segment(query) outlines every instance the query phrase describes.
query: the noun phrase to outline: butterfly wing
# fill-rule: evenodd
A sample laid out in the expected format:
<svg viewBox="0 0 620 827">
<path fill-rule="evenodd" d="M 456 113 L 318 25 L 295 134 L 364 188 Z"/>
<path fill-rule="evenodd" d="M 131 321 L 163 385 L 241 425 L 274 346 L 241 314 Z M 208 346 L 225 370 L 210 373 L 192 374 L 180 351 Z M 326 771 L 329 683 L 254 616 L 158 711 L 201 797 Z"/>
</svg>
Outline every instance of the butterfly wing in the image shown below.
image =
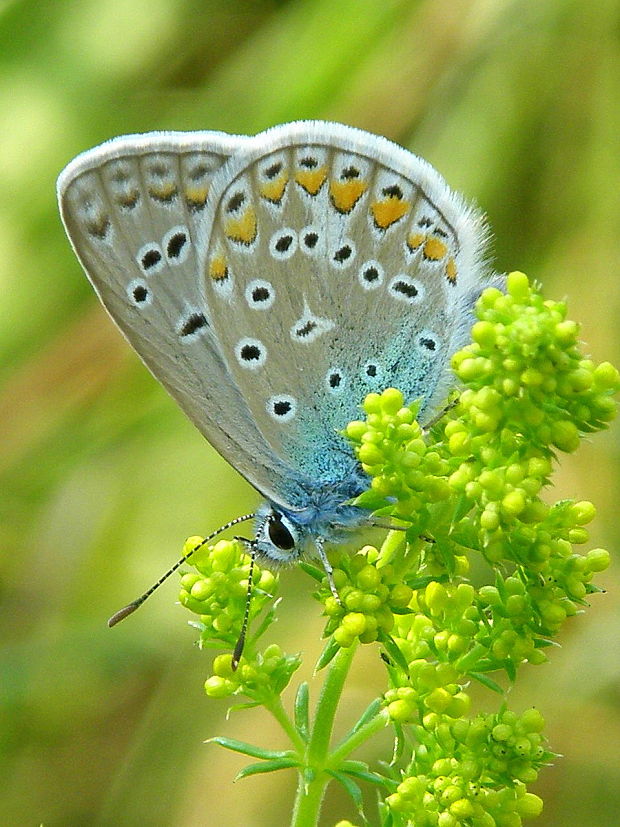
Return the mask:
<svg viewBox="0 0 620 827">
<path fill-rule="evenodd" d="M 470 310 L 485 283 L 482 262 L 486 232 L 482 219 L 455 194 L 428 163 L 384 139 L 348 127 L 322 122 L 300 122 L 276 127 L 251 139 L 216 176 L 205 222 L 200 226 L 204 256 L 202 277 L 213 329 L 230 372 L 262 436 L 282 462 L 316 483 L 341 479 L 351 460 L 338 430 L 357 415 L 358 406 L 368 392 L 392 385 L 401 389 L 409 400 L 421 398 L 427 411 L 446 393 L 448 358 L 463 342 L 471 322 Z"/>
<path fill-rule="evenodd" d="M 227 359 L 215 334 L 200 272 L 199 238 L 213 176 L 248 139 L 215 132 L 196 133 L 156 133 L 117 138 L 73 160 L 58 178 L 58 194 L 62 217 L 71 242 L 87 274 L 106 309 L 157 379 L 163 384 L 206 438 L 263 494 L 276 498 L 291 470 L 281 464 L 257 428 L 242 392 L 229 374 Z"/>
</svg>

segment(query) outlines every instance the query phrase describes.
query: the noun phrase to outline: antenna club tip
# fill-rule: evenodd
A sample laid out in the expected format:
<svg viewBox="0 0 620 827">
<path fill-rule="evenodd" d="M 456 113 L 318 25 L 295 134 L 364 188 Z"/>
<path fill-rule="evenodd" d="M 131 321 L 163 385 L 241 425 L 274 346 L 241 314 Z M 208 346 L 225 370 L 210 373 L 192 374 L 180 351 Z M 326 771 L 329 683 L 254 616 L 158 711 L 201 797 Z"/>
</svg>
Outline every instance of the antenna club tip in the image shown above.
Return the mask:
<svg viewBox="0 0 620 827">
<path fill-rule="evenodd" d="M 124 619 L 135 611 L 142 603 L 138 601 L 134 601 L 118 611 L 110 617 L 107 624 L 109 628 L 111 628 L 116 625 Z"/>
</svg>

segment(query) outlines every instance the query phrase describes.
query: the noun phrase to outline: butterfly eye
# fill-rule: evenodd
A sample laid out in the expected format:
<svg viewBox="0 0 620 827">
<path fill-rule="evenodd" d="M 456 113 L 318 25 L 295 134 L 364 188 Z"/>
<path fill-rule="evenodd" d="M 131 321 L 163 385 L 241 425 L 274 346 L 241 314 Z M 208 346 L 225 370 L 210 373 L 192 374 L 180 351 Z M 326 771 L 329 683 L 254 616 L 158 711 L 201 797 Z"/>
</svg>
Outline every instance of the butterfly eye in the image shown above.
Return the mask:
<svg viewBox="0 0 620 827">
<path fill-rule="evenodd" d="M 295 546 L 295 540 L 288 528 L 285 526 L 279 513 L 276 512 L 269 518 L 268 529 L 269 538 L 276 548 L 286 551 L 292 550 Z"/>
</svg>

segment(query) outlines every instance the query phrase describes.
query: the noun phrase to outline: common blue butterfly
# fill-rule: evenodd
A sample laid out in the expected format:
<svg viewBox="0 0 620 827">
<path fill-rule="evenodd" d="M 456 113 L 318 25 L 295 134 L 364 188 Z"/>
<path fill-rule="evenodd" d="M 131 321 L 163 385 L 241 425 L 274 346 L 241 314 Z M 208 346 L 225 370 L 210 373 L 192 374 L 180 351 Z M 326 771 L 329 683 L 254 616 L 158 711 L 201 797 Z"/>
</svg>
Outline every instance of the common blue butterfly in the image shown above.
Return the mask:
<svg viewBox="0 0 620 827">
<path fill-rule="evenodd" d="M 336 123 L 309 121 L 279 125 L 251 138 L 215 132 L 162 132 L 116 138 L 75 158 L 58 177 L 58 196 L 64 224 L 76 253 L 103 304 L 155 377 L 163 384 L 203 435 L 265 498 L 257 513 L 253 553 L 275 563 L 291 562 L 308 553 L 318 553 L 329 575 L 324 543 L 339 541 L 369 520 L 369 513 L 349 503 L 368 484 L 340 431 L 353 418 L 366 393 L 395 385 L 409 401 L 422 398 L 422 415 L 436 408 L 447 388 L 449 356 L 465 342 L 473 304 L 489 279 L 484 265 L 485 223 L 428 163 L 382 137 Z"/>
</svg>

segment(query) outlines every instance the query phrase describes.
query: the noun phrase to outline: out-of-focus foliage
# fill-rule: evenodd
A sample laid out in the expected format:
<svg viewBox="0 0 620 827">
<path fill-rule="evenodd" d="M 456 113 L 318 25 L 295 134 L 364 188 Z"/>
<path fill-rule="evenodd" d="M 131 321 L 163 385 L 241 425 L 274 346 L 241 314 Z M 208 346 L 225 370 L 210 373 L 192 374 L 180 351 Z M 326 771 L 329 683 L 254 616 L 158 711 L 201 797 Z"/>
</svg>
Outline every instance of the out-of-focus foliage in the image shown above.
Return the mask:
<svg viewBox="0 0 620 827">
<path fill-rule="evenodd" d="M 304 117 L 331 118 L 382 133 L 421 154 L 489 215 L 498 270 L 521 269 L 542 280 L 549 298 L 567 298 L 595 360 L 620 361 L 620 255 L 620 97 L 619 4 L 613 0 L 237 0 L 11 0 L 0 5 L 0 452 L 1 641 L 0 824 L 270 825 L 287 823 L 294 776 L 251 777 L 233 788 L 229 781 L 243 761 L 201 742 L 216 732 L 243 739 L 247 719 L 242 711 L 225 725 L 224 710 L 201 694 L 207 663 L 172 603 L 178 584 L 168 584 L 138 615 L 110 632 L 105 618 L 158 576 L 188 534 L 203 533 L 253 506 L 256 497 L 202 440 L 134 356 L 102 311 L 70 250 L 59 222 L 54 195 L 56 173 L 78 152 L 117 134 L 155 129 L 215 129 L 253 133 L 277 122 Z M 620 584 L 617 565 L 600 579 L 609 589 L 588 614 L 569 623 L 560 651 L 512 696 L 513 706 L 536 704 L 546 715 L 552 747 L 567 756 L 535 788 L 545 800 L 544 824 L 602 827 L 615 822 L 620 805 L 618 612 Z M 618 548 L 619 436 L 616 428 L 566 462 L 553 496 L 587 497 L 598 505 L 593 544 Z M 278 639 L 287 638 L 288 649 L 318 651 L 321 624 L 303 578 L 291 570 L 281 578 L 285 607 Z M 374 663 L 361 657 L 350 699 L 352 721 L 372 696 Z M 325 824 L 354 813 L 336 794 L 326 802 Z M 262 743 L 280 744 L 270 722 L 258 719 L 266 727 Z"/>
</svg>

